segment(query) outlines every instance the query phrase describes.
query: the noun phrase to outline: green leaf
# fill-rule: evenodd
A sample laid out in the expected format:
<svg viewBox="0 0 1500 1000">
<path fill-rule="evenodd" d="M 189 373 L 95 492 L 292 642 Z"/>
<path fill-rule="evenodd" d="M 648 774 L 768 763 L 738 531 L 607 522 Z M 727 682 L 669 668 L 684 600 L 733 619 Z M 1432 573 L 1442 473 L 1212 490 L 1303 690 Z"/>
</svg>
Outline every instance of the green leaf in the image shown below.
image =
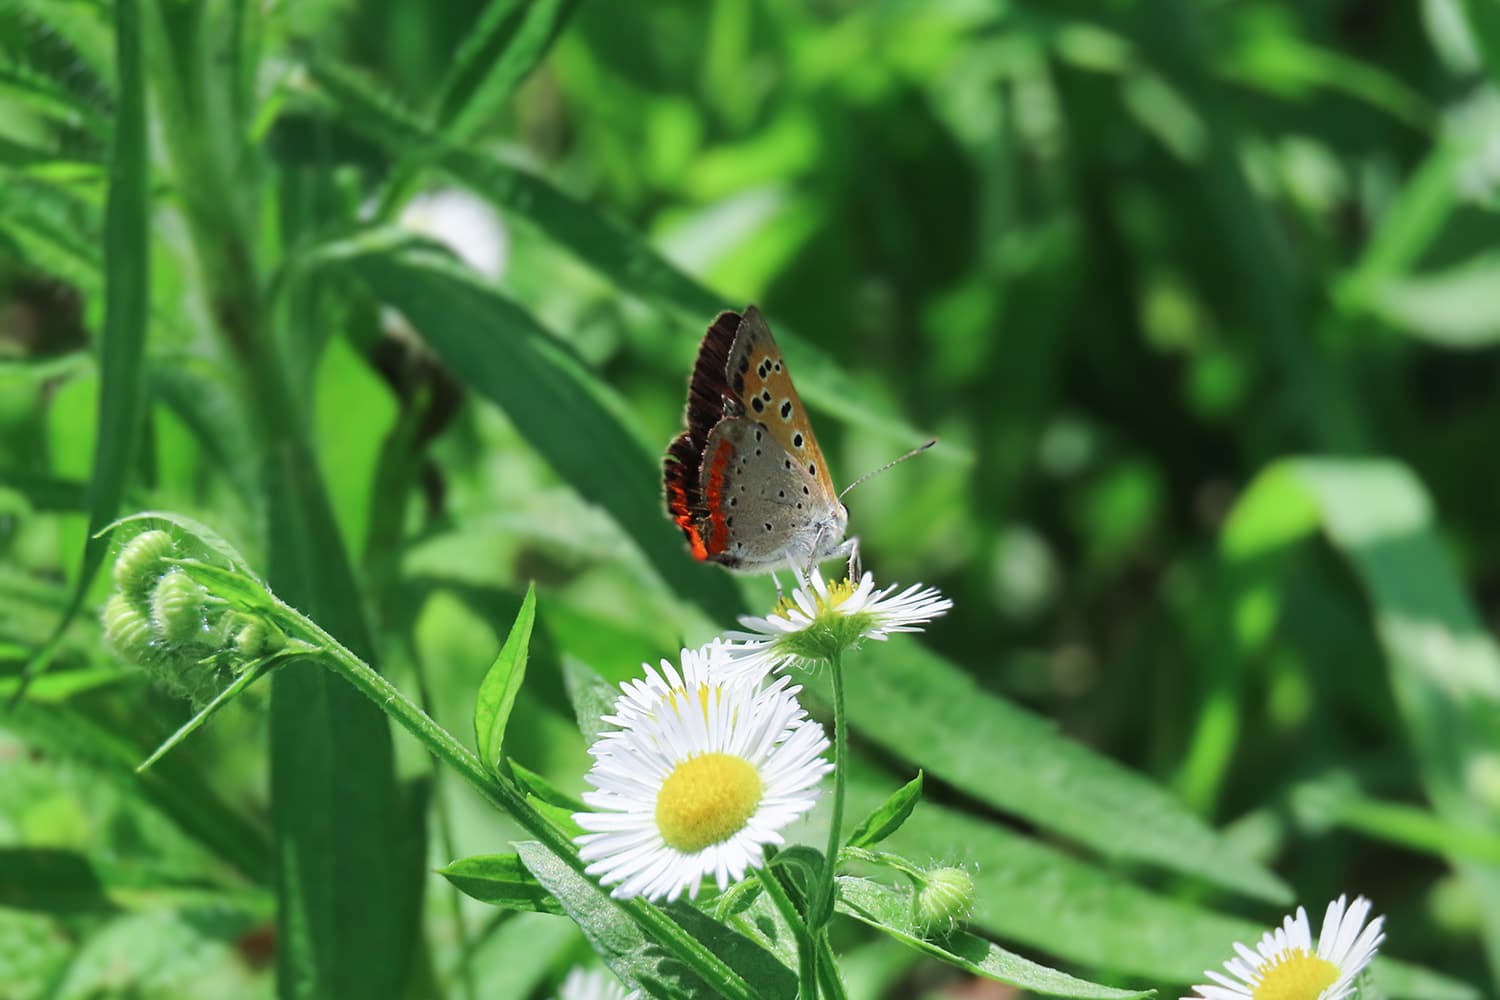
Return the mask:
<svg viewBox="0 0 1500 1000">
<path fill-rule="evenodd" d="M 912 923 L 910 895 L 865 879 L 843 876 L 836 880 L 838 910 L 882 931 L 907 945 L 972 973 L 1048 996 L 1117 1000 L 1153 996 L 1154 990 L 1131 991 L 1094 984 L 1027 960 L 964 930 L 954 932 L 937 941 L 925 940 Z"/>
<path fill-rule="evenodd" d="M 96 440 L 88 492 L 89 532 L 72 600 L 52 639 L 25 668 L 28 677 L 45 668 L 63 633 L 81 607 L 85 593 L 105 555 L 108 543 L 97 534 L 117 514 L 127 484 L 144 420 L 144 390 L 143 359 L 150 303 L 149 246 L 148 235 L 151 211 L 146 99 L 139 0 L 119 0 L 114 7 L 118 102 L 113 119 L 104 240 L 106 249 L 104 326 L 100 342 L 100 391 Z"/>
<path fill-rule="evenodd" d="M 564 684 L 585 741 L 590 744 L 611 727 L 602 721 L 603 716 L 611 713 L 620 695 L 619 689 L 609 683 L 590 667 L 573 657 L 565 655 L 562 663 Z"/>
<path fill-rule="evenodd" d="M 686 907 L 673 907 L 665 912 L 692 934 L 683 940 L 652 942 L 638 924 L 601 887 L 576 872 L 537 842 L 524 842 L 516 845 L 522 862 L 578 926 L 599 956 L 629 988 L 644 990 L 647 995 L 660 998 L 693 998 L 716 995 L 717 991 L 691 971 L 690 960 L 673 951 L 690 946 L 712 952 L 737 972 L 755 997 L 793 999 L 797 982 L 791 971 L 749 939 Z"/>
<path fill-rule="evenodd" d="M 475 856 L 455 861 L 437 871 L 456 887 L 470 897 L 489 904 L 515 910 L 540 912 L 561 915 L 565 912 L 557 901 L 534 877 L 515 853 Z"/>
<path fill-rule="evenodd" d="M 535 583 L 529 586 L 521 607 L 504 644 L 482 681 L 476 696 L 474 722 L 477 748 L 481 761 L 492 768 L 497 767 L 501 759 L 504 734 L 515 700 L 524 680 L 532 630 L 535 618 Z"/>
<path fill-rule="evenodd" d="M 1276 876 L 1242 856 L 1169 793 L 1142 776 L 1059 734 L 1054 724 L 978 687 L 970 674 L 912 642 L 867 644 L 849 664 L 853 681 L 847 693 L 851 724 L 863 737 L 982 801 L 1119 861 L 1145 863 L 1189 875 L 1236 892 L 1279 903 L 1291 900 L 1290 891 Z M 810 677 L 806 687 L 826 700 L 827 680 Z"/>
<path fill-rule="evenodd" d="M 226 687 L 164 742 L 145 760 L 138 766 L 137 771 L 146 771 L 166 754 L 184 741 L 258 679 L 270 670 L 272 662 L 268 660 L 248 666 Z"/>
<path fill-rule="evenodd" d="M 884 840 L 897 830 L 905 822 L 921 799 L 923 776 L 919 770 L 917 776 L 892 795 L 855 828 L 846 841 L 848 847 L 868 848 Z"/>
<path fill-rule="evenodd" d="M 1286 505 L 1314 506 L 1320 523 L 1333 545 L 1348 559 L 1371 604 L 1376 634 L 1386 655 L 1395 700 L 1417 753 L 1426 791 L 1439 816 L 1456 829 L 1482 836 L 1493 832 L 1497 803 L 1481 778 L 1500 740 L 1500 650 L 1481 622 L 1435 529 L 1431 502 L 1421 484 L 1403 464 L 1381 460 L 1290 460 L 1269 467 L 1251 486 L 1232 516 L 1244 536 L 1257 537 L 1253 526 L 1278 518 Z M 1454 850 L 1449 857 L 1473 888 L 1482 913 L 1484 945 L 1492 967 L 1500 969 L 1500 864 L 1480 862 Z M 1297 539 L 1285 532 L 1264 534 L 1269 545 L 1284 545 Z M 1245 546 L 1241 558 L 1257 558 L 1275 550 Z"/>
<path fill-rule="evenodd" d="M 541 775 L 528 769 L 512 759 L 507 764 L 515 778 L 529 794 L 542 802 L 555 807 L 569 810 L 570 812 L 583 811 L 586 807 L 578 799 L 563 792 Z"/>
<path fill-rule="evenodd" d="M 1500 339 L 1500 319 L 1495 310 L 1494 291 L 1500 284 L 1500 254 L 1484 253 L 1439 272 L 1407 275 L 1387 282 L 1374 293 L 1371 309 L 1379 318 L 1402 332 L 1439 346 L 1458 349 L 1473 349 L 1491 345 Z"/>
<path fill-rule="evenodd" d="M 577 5 L 577 0 L 541 0 L 517 3 L 513 0 L 491 0 L 459 51 L 439 90 L 434 117 L 445 137 L 453 142 L 468 137 L 485 119 L 495 114 L 546 54 Z"/>
<path fill-rule="evenodd" d="M 156 864 L 92 856 L 69 850 L 34 847 L 0 847 L 0 907 L 67 915 L 169 907 L 216 906 L 252 913 L 269 920 L 274 913 L 270 894 L 261 890 L 244 891 L 205 883 L 185 873 L 165 870 Z"/>
<path fill-rule="evenodd" d="M 730 618 L 743 606 L 729 579 L 715 568 L 695 563 L 684 549 L 680 535 L 663 514 L 655 459 L 630 432 L 625 407 L 567 346 L 541 328 L 529 314 L 432 246 L 389 233 L 323 248 L 322 259 L 361 278 L 374 296 L 403 312 L 456 375 L 503 409 L 526 439 L 578 493 L 598 503 L 610 513 L 675 590 L 721 620 Z"/>
</svg>

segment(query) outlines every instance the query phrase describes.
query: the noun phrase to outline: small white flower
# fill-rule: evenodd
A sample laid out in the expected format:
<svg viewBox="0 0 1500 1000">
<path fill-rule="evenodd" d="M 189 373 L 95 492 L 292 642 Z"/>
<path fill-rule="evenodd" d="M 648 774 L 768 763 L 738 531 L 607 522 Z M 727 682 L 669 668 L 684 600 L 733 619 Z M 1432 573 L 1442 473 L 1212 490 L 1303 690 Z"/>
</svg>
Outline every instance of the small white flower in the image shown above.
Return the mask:
<svg viewBox="0 0 1500 1000">
<path fill-rule="evenodd" d="M 897 593 L 898 584 L 876 590 L 871 572 L 864 573 L 857 585 L 848 580 L 827 584 L 815 569 L 808 581 L 782 600 L 774 612 L 766 617 L 741 616 L 740 623 L 747 631 L 726 632 L 729 655 L 737 667 L 756 674 L 827 660 L 863 639 L 886 640 L 890 634 L 920 631 L 922 625 L 952 609 L 952 601 L 933 588 L 916 583 Z"/>
<path fill-rule="evenodd" d="M 767 686 L 750 674 L 728 671 L 722 643 L 697 651 L 683 650 L 680 672 L 664 661 L 659 672 L 646 664 L 646 678 L 622 685 L 622 694 L 607 722 L 620 728 L 601 735 L 589 749 L 595 760 L 586 780 L 595 788 L 582 796 L 591 811 L 573 815 L 586 832 L 576 839 L 588 869 L 619 898 L 677 899 L 684 891 L 695 897 L 703 878 L 712 876 L 722 891 L 762 862 L 765 844 L 783 844 L 782 829 L 814 806 L 819 781 L 832 768 L 822 755 L 829 745 L 821 725 L 807 718 L 785 677 Z"/>
<path fill-rule="evenodd" d="M 403 207 L 397 221 L 400 227 L 428 238 L 445 246 L 474 271 L 490 280 L 498 280 L 506 270 L 509 254 L 509 238 L 503 222 L 491 204 L 466 190 L 457 188 L 444 188 L 420 194 L 410 199 Z"/>
<path fill-rule="evenodd" d="M 1234 947 L 1239 956 L 1225 963 L 1225 968 L 1234 978 L 1211 970 L 1204 973 L 1219 985 L 1197 985 L 1197 995 L 1183 1000 L 1342 1000 L 1355 994 L 1357 978 L 1374 957 L 1383 938 L 1383 916 L 1370 921 L 1371 903 L 1361 896 L 1346 907 L 1345 895 L 1328 904 L 1317 945 L 1314 951 L 1306 910 L 1299 906 L 1294 916 L 1285 917 L 1282 927 L 1263 935 L 1256 952 L 1236 941 Z"/>
<path fill-rule="evenodd" d="M 579 965 L 571 969 L 558 990 L 555 1000 L 640 1000 L 640 991 L 628 991 L 611 975 L 603 969 L 586 970 Z"/>
</svg>

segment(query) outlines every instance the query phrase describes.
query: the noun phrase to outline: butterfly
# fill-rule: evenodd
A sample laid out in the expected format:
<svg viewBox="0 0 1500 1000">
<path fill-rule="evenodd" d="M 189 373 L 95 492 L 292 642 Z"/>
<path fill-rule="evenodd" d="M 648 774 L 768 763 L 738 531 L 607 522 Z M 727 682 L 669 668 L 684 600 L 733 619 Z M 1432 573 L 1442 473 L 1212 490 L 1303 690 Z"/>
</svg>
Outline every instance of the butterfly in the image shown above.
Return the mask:
<svg viewBox="0 0 1500 1000">
<path fill-rule="evenodd" d="M 857 539 L 844 540 L 849 515 L 837 492 L 784 359 L 761 312 L 752 304 L 741 314 L 725 310 L 714 319 L 702 341 L 689 384 L 684 431 L 667 446 L 663 469 L 668 516 L 682 529 L 694 558 L 745 573 L 771 572 L 784 565 L 803 575 L 821 560 L 848 556 L 853 564 L 858 548 Z"/>
</svg>

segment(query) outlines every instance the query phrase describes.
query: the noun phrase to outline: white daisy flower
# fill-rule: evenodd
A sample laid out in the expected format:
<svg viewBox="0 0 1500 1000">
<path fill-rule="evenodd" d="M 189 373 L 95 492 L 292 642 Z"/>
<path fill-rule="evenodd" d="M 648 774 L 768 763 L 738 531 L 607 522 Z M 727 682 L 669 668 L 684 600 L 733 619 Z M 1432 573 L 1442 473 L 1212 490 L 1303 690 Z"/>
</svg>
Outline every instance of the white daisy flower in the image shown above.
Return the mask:
<svg viewBox="0 0 1500 1000">
<path fill-rule="evenodd" d="M 1383 916 L 1370 921 L 1371 903 L 1361 895 L 1346 907 L 1345 895 L 1328 904 L 1317 945 L 1314 951 L 1306 909 L 1299 906 L 1294 916 L 1285 917 L 1282 927 L 1263 935 L 1256 952 L 1236 941 L 1237 956 L 1224 964 L 1229 976 L 1211 970 L 1204 973 L 1219 985 L 1197 985 L 1196 995 L 1182 1000 L 1343 1000 L 1356 994 L 1356 979 L 1374 957 L 1383 938 Z"/>
<path fill-rule="evenodd" d="M 594 811 L 577 813 L 573 818 L 587 832 L 576 839 L 589 872 L 621 898 L 677 899 L 684 891 L 695 897 L 704 877 L 713 876 L 722 891 L 762 862 L 764 845 L 785 842 L 779 831 L 815 805 L 818 782 L 833 766 L 822 757 L 829 743 L 820 724 L 807 718 L 785 677 L 767 687 L 750 674 L 728 672 L 722 644 L 695 651 L 683 650 L 681 672 L 664 662 L 660 672 L 647 665 L 644 680 L 626 684 L 608 722 L 621 728 L 601 735 L 589 749 L 595 760 L 586 780 L 595 788 L 582 798 Z"/>
<path fill-rule="evenodd" d="M 602 969 L 587 970 L 579 965 L 570 970 L 557 992 L 556 1000 L 640 1000 L 640 991 L 628 991 L 610 974 Z"/>
<path fill-rule="evenodd" d="M 775 612 L 765 617 L 741 616 L 740 623 L 747 631 L 726 632 L 729 654 L 736 666 L 750 672 L 763 672 L 826 661 L 863 639 L 885 640 L 892 633 L 920 631 L 922 625 L 952 609 L 952 601 L 933 588 L 916 583 L 897 593 L 898 584 L 877 590 L 870 572 L 865 572 L 856 586 L 848 579 L 828 585 L 815 569 L 809 580 L 780 602 Z"/>
</svg>

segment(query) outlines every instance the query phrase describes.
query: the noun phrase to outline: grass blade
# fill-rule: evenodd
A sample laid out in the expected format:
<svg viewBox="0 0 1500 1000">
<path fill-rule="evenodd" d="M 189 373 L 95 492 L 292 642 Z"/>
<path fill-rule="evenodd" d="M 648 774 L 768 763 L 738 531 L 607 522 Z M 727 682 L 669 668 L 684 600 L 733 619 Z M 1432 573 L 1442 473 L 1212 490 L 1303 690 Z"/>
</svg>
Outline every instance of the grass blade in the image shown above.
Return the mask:
<svg viewBox="0 0 1500 1000">
<path fill-rule="evenodd" d="M 1234 892 L 1282 904 L 1290 899 L 1289 889 L 1275 876 L 1231 849 L 1222 838 L 1168 793 L 1140 775 L 1060 735 L 1049 722 L 979 688 L 965 671 L 912 643 L 878 643 L 859 651 L 859 683 L 850 686 L 848 697 L 852 724 L 864 737 L 990 806 L 1009 812 L 1116 860 L 1148 864 L 1189 875 Z M 812 677 L 806 687 L 824 698 L 828 682 Z"/>
<path fill-rule="evenodd" d="M 100 348 L 100 395 L 96 441 L 88 493 L 89 533 L 72 600 L 51 641 L 26 665 L 27 678 L 44 669 L 64 632 L 81 607 L 85 593 L 103 559 L 109 542 L 97 534 L 118 512 L 140 435 L 144 413 L 144 378 L 143 359 L 149 309 L 150 287 L 148 230 L 151 207 L 149 187 L 149 156 L 140 0 L 119 0 L 114 9 L 118 96 L 110 153 L 104 239 L 106 248 L 104 322 Z M 16 697 L 24 695 L 24 682 Z"/>
<path fill-rule="evenodd" d="M 546 54 L 577 5 L 577 0 L 546 0 L 518 3 L 513 0 L 491 0 L 473 31 L 460 50 L 439 91 L 434 118 L 448 139 L 458 140 L 471 135 L 477 125 L 500 108 Z"/>
</svg>

